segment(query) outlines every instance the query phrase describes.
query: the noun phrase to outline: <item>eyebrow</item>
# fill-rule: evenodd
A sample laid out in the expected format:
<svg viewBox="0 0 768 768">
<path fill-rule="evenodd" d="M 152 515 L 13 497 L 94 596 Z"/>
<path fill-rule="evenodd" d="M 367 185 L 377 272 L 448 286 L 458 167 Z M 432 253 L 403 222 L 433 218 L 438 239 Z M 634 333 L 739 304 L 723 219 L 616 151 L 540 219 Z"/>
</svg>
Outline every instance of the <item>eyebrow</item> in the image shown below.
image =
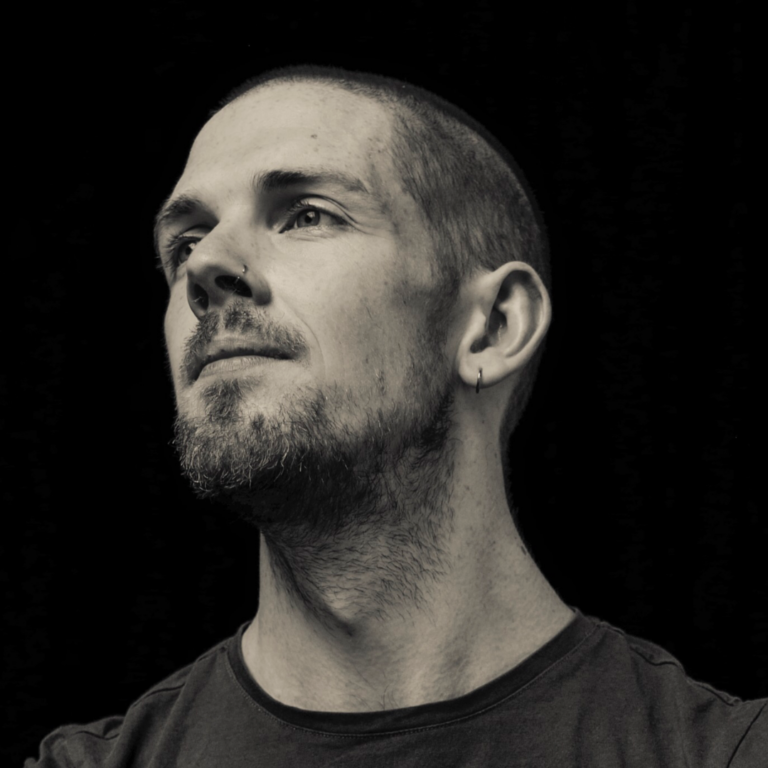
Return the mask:
<svg viewBox="0 0 768 768">
<path fill-rule="evenodd" d="M 338 171 L 321 169 L 308 171 L 303 169 L 287 170 L 279 169 L 257 174 L 254 178 L 253 185 L 256 190 L 262 192 L 272 192 L 281 191 L 299 185 L 329 185 L 341 187 L 348 193 L 373 197 L 363 182 L 355 177 Z"/>
<path fill-rule="evenodd" d="M 259 193 L 272 193 L 281 192 L 297 186 L 336 186 L 364 201 L 367 207 L 380 213 L 386 210 L 383 202 L 368 189 L 363 181 L 351 175 L 334 170 L 318 169 L 307 170 L 301 169 L 278 169 L 256 174 L 251 185 Z M 183 194 L 177 197 L 166 199 L 155 218 L 154 227 L 154 237 L 155 251 L 159 254 L 159 236 L 162 229 L 177 220 L 206 209 L 205 203 L 193 195 Z"/>
</svg>

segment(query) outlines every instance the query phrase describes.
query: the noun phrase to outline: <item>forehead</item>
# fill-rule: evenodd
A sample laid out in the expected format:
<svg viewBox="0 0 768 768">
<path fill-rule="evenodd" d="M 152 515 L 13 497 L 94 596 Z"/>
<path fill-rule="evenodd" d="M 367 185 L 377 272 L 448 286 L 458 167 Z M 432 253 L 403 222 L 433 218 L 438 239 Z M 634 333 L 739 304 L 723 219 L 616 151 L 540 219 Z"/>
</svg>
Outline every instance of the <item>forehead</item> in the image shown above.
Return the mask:
<svg viewBox="0 0 768 768">
<path fill-rule="evenodd" d="M 315 165 L 353 172 L 379 192 L 390 190 L 396 181 L 388 149 L 391 132 L 391 118 L 386 109 L 372 100 L 323 83 L 304 82 L 293 84 L 270 84 L 237 99 L 211 118 L 196 138 L 177 188 L 199 176 L 230 178 L 242 171 L 253 173 L 274 168 L 311 167 Z"/>
</svg>

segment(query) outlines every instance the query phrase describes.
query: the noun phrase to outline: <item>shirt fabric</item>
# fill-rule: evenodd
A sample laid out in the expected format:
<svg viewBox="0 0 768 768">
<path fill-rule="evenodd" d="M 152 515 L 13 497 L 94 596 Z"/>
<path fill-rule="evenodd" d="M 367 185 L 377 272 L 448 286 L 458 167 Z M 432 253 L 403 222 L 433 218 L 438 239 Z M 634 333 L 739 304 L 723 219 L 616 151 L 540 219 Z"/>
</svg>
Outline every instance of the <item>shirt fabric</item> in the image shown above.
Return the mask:
<svg viewBox="0 0 768 768">
<path fill-rule="evenodd" d="M 334 713 L 303 710 L 279 703 L 259 687 L 246 668 L 240 643 L 248 625 L 145 693 L 121 716 L 110 717 L 85 725 L 66 725 L 55 730 L 41 742 L 39 759 L 28 758 L 24 768 L 80 767 L 205 768 L 314 768 L 319 766 L 379 768 L 582 767 L 768 768 L 768 698 L 746 702 L 688 678 L 681 664 L 665 650 L 574 609 L 574 619 L 558 635 L 512 670 L 464 696 L 440 702 L 382 712 Z"/>
</svg>

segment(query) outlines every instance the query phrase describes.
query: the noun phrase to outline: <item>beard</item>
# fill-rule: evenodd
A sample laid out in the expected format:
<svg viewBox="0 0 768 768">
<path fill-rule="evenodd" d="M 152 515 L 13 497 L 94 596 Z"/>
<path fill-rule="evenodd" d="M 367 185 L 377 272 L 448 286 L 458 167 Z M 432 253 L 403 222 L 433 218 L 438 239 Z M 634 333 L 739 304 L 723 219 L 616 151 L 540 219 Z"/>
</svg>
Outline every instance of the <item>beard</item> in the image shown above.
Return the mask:
<svg viewBox="0 0 768 768">
<path fill-rule="evenodd" d="M 453 391 L 448 362 L 434 351 L 442 347 L 434 337 L 412 356 L 398 397 L 388 398 L 383 371 L 364 392 L 338 386 L 292 388 L 272 412 L 246 416 L 246 405 L 261 384 L 247 377 L 216 380 L 200 392 L 205 414 L 193 417 L 179 412 L 174 423 L 174 440 L 183 473 L 197 496 L 222 502 L 260 530 L 268 546 L 273 572 L 290 591 L 309 602 L 307 582 L 316 590 L 328 588 L 338 591 L 338 576 L 343 572 L 345 585 L 351 589 L 383 567 L 384 587 L 373 602 L 382 610 L 407 597 L 419 601 L 425 578 L 437 578 L 442 572 L 443 540 L 451 528 L 450 479 L 452 474 L 451 425 Z"/>
<path fill-rule="evenodd" d="M 445 479 L 445 456 L 451 423 L 452 392 L 448 385 L 421 403 L 413 400 L 384 409 L 362 409 L 362 418 L 354 428 L 337 415 L 350 413 L 350 393 L 337 386 L 328 391 L 306 388 L 298 390 L 271 415 L 260 413 L 246 420 L 242 411 L 256 385 L 245 377 L 215 381 L 201 392 L 206 414 L 197 418 L 178 413 L 174 426 L 174 442 L 183 472 L 197 497 L 219 501 L 235 508 L 264 532 L 305 528 L 323 536 L 341 533 L 350 523 L 383 521 L 386 517 L 402 515 L 409 506 L 436 492 L 435 484 Z M 400 490 L 387 486 L 395 480 Z M 413 496 L 410 505 L 404 496 Z"/>
</svg>

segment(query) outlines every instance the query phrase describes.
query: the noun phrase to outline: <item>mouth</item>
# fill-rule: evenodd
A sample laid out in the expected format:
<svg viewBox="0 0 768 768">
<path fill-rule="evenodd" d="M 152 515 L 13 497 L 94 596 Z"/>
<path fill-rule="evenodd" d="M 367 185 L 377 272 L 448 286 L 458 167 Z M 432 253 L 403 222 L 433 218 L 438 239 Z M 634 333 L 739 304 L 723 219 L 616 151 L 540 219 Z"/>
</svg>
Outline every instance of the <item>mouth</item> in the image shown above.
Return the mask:
<svg viewBox="0 0 768 768">
<path fill-rule="evenodd" d="M 235 369 L 255 364 L 264 358 L 282 360 L 291 359 L 291 356 L 281 350 L 271 347 L 256 347 L 248 345 L 227 345 L 220 348 L 209 348 L 208 352 L 197 357 L 192 372 L 192 380 L 196 381 L 204 371 L 212 373 L 217 369 Z M 237 357 L 238 361 L 233 360 L 229 366 L 218 366 L 212 365 L 218 361 L 229 360 Z M 242 365 L 236 365 L 236 361 L 242 363 Z"/>
</svg>

